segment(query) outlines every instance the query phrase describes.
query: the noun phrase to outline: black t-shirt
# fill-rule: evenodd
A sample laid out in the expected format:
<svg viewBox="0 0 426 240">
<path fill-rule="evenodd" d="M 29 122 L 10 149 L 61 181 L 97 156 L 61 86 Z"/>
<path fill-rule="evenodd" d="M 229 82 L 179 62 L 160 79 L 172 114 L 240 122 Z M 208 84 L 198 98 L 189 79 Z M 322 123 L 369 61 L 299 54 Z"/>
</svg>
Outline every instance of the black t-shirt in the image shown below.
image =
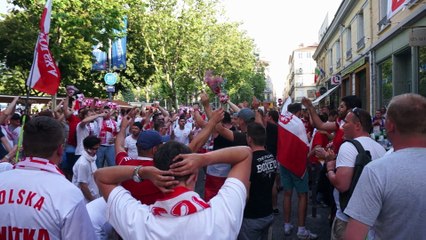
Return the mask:
<svg viewBox="0 0 426 240">
<path fill-rule="evenodd" d="M 276 157 L 277 151 L 277 147 L 278 129 L 278 125 L 268 122 L 267 121 L 266 132 L 267 137 L 266 140 L 266 149 Z"/>
<path fill-rule="evenodd" d="M 216 150 L 228 147 L 234 146 L 232 141 L 230 141 L 220 135 L 219 135 L 214 139 L 213 144 L 213 150 Z M 229 129 L 232 130 L 233 130 L 233 128 Z"/>
<path fill-rule="evenodd" d="M 244 133 L 237 131 L 233 131 L 234 138 L 233 145 L 234 146 L 248 146 L 247 140 L 246 137 L 246 133 Z"/>
<path fill-rule="evenodd" d="M 2 144 L 0 142 L 0 160 L 4 158 L 4 157 L 8 152 Z M 4 137 L 5 137 L 5 136 L 1 130 L 0 131 L 0 139 Z"/>
<path fill-rule="evenodd" d="M 250 185 L 249 198 L 244 211 L 244 218 L 258 218 L 265 217 L 272 214 L 272 189 L 274 182 L 275 178 L 275 174 L 277 167 L 277 162 L 272 154 L 265 150 L 253 151 L 252 166 L 250 180 Z"/>
</svg>

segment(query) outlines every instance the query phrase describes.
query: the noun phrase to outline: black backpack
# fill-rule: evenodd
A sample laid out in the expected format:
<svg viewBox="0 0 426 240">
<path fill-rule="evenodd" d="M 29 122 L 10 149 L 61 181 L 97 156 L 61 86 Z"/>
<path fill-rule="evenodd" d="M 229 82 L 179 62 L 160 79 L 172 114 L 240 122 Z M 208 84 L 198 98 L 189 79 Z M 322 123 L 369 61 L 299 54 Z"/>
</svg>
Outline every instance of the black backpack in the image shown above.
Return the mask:
<svg viewBox="0 0 426 240">
<path fill-rule="evenodd" d="M 354 170 L 351 182 L 349 189 L 345 192 L 339 194 L 340 209 L 343 212 L 347 205 L 352 195 L 356 185 L 362 172 L 364 167 L 370 162 L 371 162 L 371 155 L 369 151 L 365 151 L 361 144 L 356 140 L 347 140 L 344 142 L 351 142 L 356 148 L 358 152 L 358 154 L 356 157 L 355 165 L 354 166 Z"/>
</svg>

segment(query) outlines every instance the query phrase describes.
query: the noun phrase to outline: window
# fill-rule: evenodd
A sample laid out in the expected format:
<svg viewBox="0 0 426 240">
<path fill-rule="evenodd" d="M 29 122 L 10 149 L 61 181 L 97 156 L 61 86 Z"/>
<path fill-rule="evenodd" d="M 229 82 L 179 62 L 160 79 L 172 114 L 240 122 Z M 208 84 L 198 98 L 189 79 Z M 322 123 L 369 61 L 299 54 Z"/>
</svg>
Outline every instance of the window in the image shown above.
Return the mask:
<svg viewBox="0 0 426 240">
<path fill-rule="evenodd" d="M 426 47 L 419 47 L 419 64 L 418 83 L 418 88 L 419 94 L 426 97 Z"/>
<path fill-rule="evenodd" d="M 328 59 L 329 69 L 329 73 L 332 74 L 333 70 L 333 51 L 331 48 L 329 51 L 328 57 L 329 61 Z"/>
<path fill-rule="evenodd" d="M 352 43 L 351 28 L 347 28 L 346 31 L 346 59 L 350 59 L 352 56 Z"/>
<path fill-rule="evenodd" d="M 298 57 L 299 59 L 303 59 L 303 52 L 298 52 Z"/>
<path fill-rule="evenodd" d="M 364 47 L 365 45 L 364 27 L 364 17 L 363 13 L 359 13 L 357 17 L 357 48 L 358 50 Z"/>
<path fill-rule="evenodd" d="M 341 64 L 341 57 L 340 44 L 340 40 L 338 40 L 335 44 L 335 50 L 336 64 L 336 68 L 339 68 Z"/>
<path fill-rule="evenodd" d="M 379 24 L 378 22 L 379 27 L 379 31 L 383 30 L 388 24 L 389 26 L 389 21 L 387 17 L 387 5 L 389 0 L 380 0 L 379 5 L 380 5 L 379 14 Z"/>
<path fill-rule="evenodd" d="M 393 95 L 392 74 L 392 60 L 393 59 L 389 58 L 383 62 L 378 66 L 379 86 L 379 95 L 378 95 L 380 106 L 387 106 L 389 103 Z"/>
<path fill-rule="evenodd" d="M 311 59 L 312 57 L 312 53 L 310 52 L 306 52 L 306 57 L 307 59 Z"/>
</svg>

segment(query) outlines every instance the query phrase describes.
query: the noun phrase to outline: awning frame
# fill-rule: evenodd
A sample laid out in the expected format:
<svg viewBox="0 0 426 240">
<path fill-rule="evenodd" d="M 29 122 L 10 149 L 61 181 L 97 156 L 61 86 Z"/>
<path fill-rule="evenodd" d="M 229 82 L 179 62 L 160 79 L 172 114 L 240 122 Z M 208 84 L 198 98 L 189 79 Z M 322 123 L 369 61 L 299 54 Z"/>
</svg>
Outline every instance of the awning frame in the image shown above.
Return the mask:
<svg viewBox="0 0 426 240">
<path fill-rule="evenodd" d="M 326 97 L 336 90 L 340 85 L 338 85 L 330 89 L 326 92 L 317 98 L 311 103 L 315 106 L 319 105 L 320 102 Z"/>
</svg>

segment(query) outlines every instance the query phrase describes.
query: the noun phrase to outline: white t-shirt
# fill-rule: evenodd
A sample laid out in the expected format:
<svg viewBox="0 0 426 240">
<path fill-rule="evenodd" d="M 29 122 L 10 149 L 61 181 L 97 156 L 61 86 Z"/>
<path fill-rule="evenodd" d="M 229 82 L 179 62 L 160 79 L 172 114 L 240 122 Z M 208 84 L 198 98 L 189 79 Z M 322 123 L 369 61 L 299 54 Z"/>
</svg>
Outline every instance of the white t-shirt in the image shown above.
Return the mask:
<svg viewBox="0 0 426 240">
<path fill-rule="evenodd" d="M 94 121 L 83 126 L 81 122 L 77 124 L 76 131 L 77 144 L 75 152 L 75 155 L 81 155 L 84 150 L 83 141 L 86 137 L 90 135 L 99 136 L 100 128 L 97 120 Z"/>
<path fill-rule="evenodd" d="M 1 226 L 11 226 L 5 228 L 4 236 L 9 236 L 13 234 L 18 239 L 24 239 L 24 234 L 33 234 L 33 239 L 49 239 L 53 240 L 64 239 L 95 239 L 95 234 L 86 209 L 84 198 L 80 190 L 67 180 L 63 175 L 39 170 L 14 169 L 12 170 L 0 173 L 0 220 Z"/>
<path fill-rule="evenodd" d="M 175 139 L 174 140 L 184 144 L 187 145 L 189 144 L 189 136 L 191 132 L 191 128 L 184 128 L 183 130 L 179 128 L 179 126 L 175 128 L 174 127 L 174 131 Z"/>
<path fill-rule="evenodd" d="M 78 187 L 79 187 L 79 183 L 86 183 L 92 195 L 96 198 L 100 197 L 99 189 L 98 188 L 95 182 L 93 174 L 97 170 L 96 161 L 90 161 L 85 158 L 84 154 L 79 157 L 79 158 L 76 162 L 73 167 L 73 174 L 72 183 Z"/>
<path fill-rule="evenodd" d="M 336 161 L 336 168 L 343 167 L 354 167 L 356 158 L 358 152 L 353 144 L 349 142 L 344 142 L 341 146 L 338 153 Z M 359 137 L 354 140 L 358 140 L 365 150 L 370 152 L 372 160 L 378 159 L 385 155 L 386 151 L 383 147 L 374 140 L 369 137 Z M 343 221 L 349 221 L 348 216 L 343 213 L 340 208 L 339 195 L 339 191 L 335 188 L 333 194 L 337 209 L 336 213 L 336 217 Z"/>
<path fill-rule="evenodd" d="M 136 145 L 137 139 L 134 139 L 132 135 L 130 135 L 125 138 L 125 140 L 124 147 L 127 148 L 127 153 L 129 158 L 136 159 L 138 156 L 138 154 Z"/>
<path fill-rule="evenodd" d="M 106 215 L 107 207 L 105 200 L 101 197 L 96 199 L 92 201 L 86 205 L 87 210 L 97 237 L 97 240 L 107 240 L 112 232 L 113 228 L 112 227 L 107 221 Z"/>
<path fill-rule="evenodd" d="M 144 205 L 132 197 L 128 191 L 121 187 L 117 187 L 110 193 L 107 204 L 108 208 L 107 216 L 110 223 L 123 239 L 201 239 L 199 240 L 208 239 L 223 240 L 236 239 L 241 226 L 247 193 L 244 184 L 236 178 L 228 178 L 216 196 L 209 201 L 210 207 L 198 212 L 189 215 L 176 217 L 172 216 L 154 216 L 150 210 L 150 206 Z"/>
</svg>

